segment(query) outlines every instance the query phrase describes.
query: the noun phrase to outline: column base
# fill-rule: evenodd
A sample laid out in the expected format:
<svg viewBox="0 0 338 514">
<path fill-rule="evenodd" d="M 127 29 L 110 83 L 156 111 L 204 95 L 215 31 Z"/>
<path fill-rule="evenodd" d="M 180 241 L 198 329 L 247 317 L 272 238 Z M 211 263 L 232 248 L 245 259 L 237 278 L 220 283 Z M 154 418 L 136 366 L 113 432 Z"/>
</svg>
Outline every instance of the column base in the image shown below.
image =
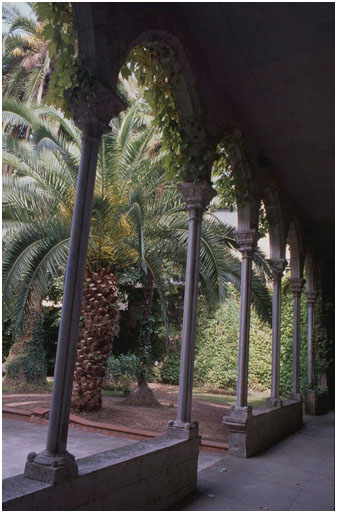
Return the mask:
<svg viewBox="0 0 338 514">
<path fill-rule="evenodd" d="M 176 420 L 172 420 L 168 422 L 167 435 L 184 439 L 191 439 L 199 436 L 199 426 L 198 422 L 183 422 Z"/>
<path fill-rule="evenodd" d="M 240 431 L 245 431 L 247 424 L 248 420 L 252 418 L 252 407 L 247 406 L 243 407 L 239 406 L 231 406 L 229 416 L 224 416 L 222 420 L 222 424 L 227 426 L 230 429 Z"/>
<path fill-rule="evenodd" d="M 283 405 L 283 403 L 281 399 L 279 398 L 270 397 L 267 401 L 267 406 L 270 407 L 282 407 Z"/>
<path fill-rule="evenodd" d="M 28 454 L 24 473 L 24 477 L 34 480 L 55 485 L 78 476 L 78 468 L 74 456 L 68 452 L 55 454 L 54 454 L 45 450 L 38 454 L 32 452 Z"/>
<path fill-rule="evenodd" d="M 312 390 L 314 389 L 310 389 L 306 392 L 305 401 L 305 413 L 312 415 L 319 415 L 323 414 L 329 410 L 330 406 L 328 392 L 324 390 L 320 391 Z"/>
</svg>

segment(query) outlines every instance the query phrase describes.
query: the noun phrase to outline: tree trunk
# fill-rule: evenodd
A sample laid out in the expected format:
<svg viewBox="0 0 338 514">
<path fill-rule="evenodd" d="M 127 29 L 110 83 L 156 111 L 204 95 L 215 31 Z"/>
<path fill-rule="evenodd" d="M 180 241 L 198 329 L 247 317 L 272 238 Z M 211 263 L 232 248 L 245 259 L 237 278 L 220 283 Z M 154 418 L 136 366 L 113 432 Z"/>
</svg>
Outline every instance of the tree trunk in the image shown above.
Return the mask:
<svg viewBox="0 0 338 514">
<path fill-rule="evenodd" d="M 41 304 L 37 303 L 33 313 L 25 320 L 22 331 L 10 350 L 6 363 L 6 373 L 3 384 L 17 391 L 24 391 L 28 390 L 46 388 L 47 384 L 46 377 L 47 369 L 46 365 L 45 352 L 43 344 L 43 332 L 41 314 Z"/>
<path fill-rule="evenodd" d="M 147 370 L 149 363 L 149 356 L 151 349 L 151 325 L 152 303 L 154 287 L 154 279 L 149 269 L 146 276 L 145 291 L 144 314 L 140 337 L 140 353 L 141 369 L 137 389 L 123 402 L 126 404 L 132 406 L 157 407 L 161 407 L 147 383 Z"/>
<path fill-rule="evenodd" d="M 108 359 L 111 353 L 114 338 L 119 332 L 119 322 L 120 314 L 117 304 L 117 296 L 118 292 L 117 281 L 113 274 L 104 268 L 102 268 L 97 272 L 86 271 L 85 284 L 82 299 L 81 323 L 78 340 L 76 361 L 74 375 L 72 398 L 72 407 L 78 411 L 91 411 L 100 410 L 102 403 L 102 397 L 101 392 Z"/>
</svg>

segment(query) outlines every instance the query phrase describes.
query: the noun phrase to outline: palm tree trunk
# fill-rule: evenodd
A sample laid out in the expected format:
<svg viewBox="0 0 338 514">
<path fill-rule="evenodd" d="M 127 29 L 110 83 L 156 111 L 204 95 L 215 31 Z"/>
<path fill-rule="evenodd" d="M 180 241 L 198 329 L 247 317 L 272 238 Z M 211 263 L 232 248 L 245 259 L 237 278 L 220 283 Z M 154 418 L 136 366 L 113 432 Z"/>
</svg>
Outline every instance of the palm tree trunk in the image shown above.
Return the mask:
<svg viewBox="0 0 338 514">
<path fill-rule="evenodd" d="M 153 277 L 151 273 L 148 268 L 147 272 L 145 286 L 145 292 L 144 311 L 143 320 L 140 337 L 140 347 L 141 353 L 140 357 L 141 363 L 141 370 L 138 382 L 139 387 L 142 384 L 147 384 L 147 370 L 148 366 L 149 354 L 151 347 L 151 324 L 152 304 L 154 285 L 154 281 Z"/>
<path fill-rule="evenodd" d="M 149 356 L 151 349 L 151 325 L 152 303 L 154 288 L 154 280 L 152 275 L 148 268 L 147 272 L 145 286 L 145 296 L 143 321 L 140 336 L 140 353 L 141 369 L 137 388 L 124 402 L 125 404 L 133 406 L 158 407 L 161 406 L 155 397 L 152 391 L 147 384 L 147 373 L 149 362 Z"/>
<path fill-rule="evenodd" d="M 105 268 L 101 268 L 98 272 L 86 270 L 85 283 L 82 299 L 81 323 L 78 340 L 76 361 L 74 375 L 72 399 L 72 407 L 78 411 L 91 411 L 100 410 L 102 403 L 102 396 L 101 392 L 108 359 L 111 353 L 114 338 L 119 332 L 119 325 L 120 313 L 117 306 L 117 297 L 118 291 L 116 277 Z"/>
</svg>

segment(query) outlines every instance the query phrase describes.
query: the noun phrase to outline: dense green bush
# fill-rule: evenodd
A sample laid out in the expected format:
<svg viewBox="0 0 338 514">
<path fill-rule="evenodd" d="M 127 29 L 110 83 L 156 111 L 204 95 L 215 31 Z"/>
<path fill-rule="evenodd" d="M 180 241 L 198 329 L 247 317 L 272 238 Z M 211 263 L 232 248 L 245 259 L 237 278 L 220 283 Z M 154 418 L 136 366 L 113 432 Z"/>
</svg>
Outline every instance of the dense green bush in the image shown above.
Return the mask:
<svg viewBox="0 0 338 514">
<path fill-rule="evenodd" d="M 238 292 L 233 288 L 232 293 L 222 307 L 212 314 L 207 314 L 206 309 L 200 306 L 197 328 L 194 375 L 195 384 L 211 385 L 232 390 L 236 389 L 238 358 L 238 345 L 240 298 Z M 249 387 L 258 390 L 265 390 L 270 387 L 271 367 L 271 329 L 258 318 L 256 312 L 252 309 L 251 313 L 249 383 Z M 179 379 L 180 349 L 174 348 L 162 365 L 161 375 L 164 382 L 177 384 Z"/>
<path fill-rule="evenodd" d="M 235 390 L 237 381 L 239 320 L 240 306 L 239 293 L 233 289 L 232 295 L 227 300 L 224 305 L 203 323 L 200 322 L 197 334 L 195 366 L 195 382 L 224 388 L 230 390 Z M 259 319 L 256 313 L 252 308 L 251 312 L 250 335 L 249 371 L 249 388 L 260 390 L 266 390 L 270 387 L 271 365 L 271 329 Z"/>
<path fill-rule="evenodd" d="M 164 383 L 178 384 L 179 380 L 180 362 L 180 348 L 173 348 L 169 353 L 162 366 L 160 370 L 161 378 Z"/>
<path fill-rule="evenodd" d="M 105 389 L 112 389 L 123 390 L 124 392 L 128 392 L 133 381 L 137 380 L 140 372 L 140 360 L 136 355 L 132 354 L 124 355 L 126 354 L 121 354 L 117 357 L 111 356 L 108 361 L 105 377 L 104 386 Z"/>
<path fill-rule="evenodd" d="M 220 309 L 208 316 L 205 311 L 200 312 L 198 320 L 195 357 L 194 378 L 195 384 L 211 385 L 235 391 L 237 379 L 240 300 L 238 291 L 233 290 L 232 294 Z M 256 390 L 269 390 L 271 383 L 271 373 L 272 335 L 271 328 L 260 320 L 252 308 L 251 312 L 250 335 L 249 370 L 249 388 Z M 289 275 L 283 281 L 281 324 L 281 350 L 280 391 L 281 395 L 288 395 L 292 392 L 293 334 L 293 297 L 289 283 Z M 307 307 L 306 298 L 302 294 L 301 305 L 301 327 L 300 382 L 301 392 L 305 392 L 307 385 Z M 179 379 L 180 351 L 179 347 L 172 350 L 162 366 L 161 375 L 164 382 L 178 384 Z"/>
</svg>

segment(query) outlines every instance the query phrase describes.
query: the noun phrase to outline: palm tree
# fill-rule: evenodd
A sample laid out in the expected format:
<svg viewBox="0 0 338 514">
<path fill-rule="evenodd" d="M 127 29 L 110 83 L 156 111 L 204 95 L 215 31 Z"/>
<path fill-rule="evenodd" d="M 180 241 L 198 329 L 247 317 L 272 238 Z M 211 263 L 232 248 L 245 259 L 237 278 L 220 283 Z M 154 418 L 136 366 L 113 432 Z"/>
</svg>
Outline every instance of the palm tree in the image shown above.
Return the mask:
<svg viewBox="0 0 338 514">
<path fill-rule="evenodd" d="M 51 72 L 51 61 L 49 57 L 47 48 L 48 43 L 42 35 L 42 29 L 41 24 L 37 22 L 33 11 L 26 10 L 27 14 L 24 14 L 15 3 L 3 3 L 3 21 L 8 27 L 3 36 L 3 95 L 22 100 L 29 103 L 41 104 L 42 98 L 46 91 L 48 77 Z M 25 3 L 27 7 L 30 5 Z"/>
<path fill-rule="evenodd" d="M 42 302 L 52 277 L 61 273 L 65 266 L 70 234 L 70 226 L 80 152 L 80 133 L 72 123 L 62 117 L 60 113 L 51 108 L 37 109 L 9 99 L 4 101 L 5 118 L 32 128 L 31 142 L 16 140 L 7 135 L 4 139 L 4 161 L 16 170 L 17 176 L 7 177 L 4 186 L 3 214 L 5 234 L 4 242 L 3 277 L 5 306 L 13 322 L 13 329 L 17 334 L 24 321 L 36 308 L 36 299 Z M 125 195 L 113 177 L 129 174 L 127 168 L 141 168 L 145 162 L 143 149 L 149 142 L 149 134 L 141 134 L 139 118 L 136 105 L 124 118 L 115 123 L 111 133 L 103 138 L 99 158 L 94 202 L 91 241 L 83 298 L 82 315 L 85 324 L 80 330 L 77 367 L 75 372 L 74 403 L 77 408 L 98 408 L 100 403 L 100 395 L 87 393 L 99 389 L 96 376 L 104 377 L 105 361 L 111 350 L 113 336 L 118 332 L 117 291 L 115 278 L 112 274 L 111 265 L 127 264 L 133 260 L 132 255 L 116 244 L 130 229 L 124 220 L 116 221 L 116 208 Z"/>
<path fill-rule="evenodd" d="M 118 330 L 116 274 L 130 266 L 137 264 L 143 272 L 145 296 L 144 320 L 142 330 L 143 351 L 145 355 L 150 345 L 152 296 L 155 285 L 166 313 L 165 284 L 163 276 L 163 264 L 172 262 L 184 267 L 187 242 L 188 223 L 182 202 L 175 186 L 166 184 L 162 166 L 162 157 L 155 132 L 144 122 L 148 115 L 141 100 L 134 102 L 126 114 L 113 121 L 111 133 L 103 137 L 99 156 L 88 261 L 82 307 L 82 324 L 80 331 L 74 383 L 73 403 L 79 410 L 99 408 L 101 403 L 100 388 L 113 337 Z M 5 119 L 32 127 L 31 141 L 27 142 L 16 140 L 7 135 L 4 141 L 4 161 L 13 167 L 21 176 L 8 177 L 4 185 L 4 228 L 6 232 L 4 243 L 4 301 L 17 331 L 27 316 L 45 296 L 50 279 L 64 270 L 69 241 L 70 225 L 79 158 L 80 134 L 74 125 L 53 108 L 33 108 L 8 99 L 3 106 Z M 202 228 L 201 257 L 201 284 L 211 305 L 215 305 L 226 297 L 229 281 L 240 287 L 240 262 L 236 254 L 236 245 L 232 228 L 225 226 L 209 214 Z M 270 317 L 270 296 L 262 278 L 256 274 L 253 283 L 253 301 L 263 316 Z M 144 370 L 139 384 L 146 384 L 146 374 Z M 101 319 L 107 319 L 107 324 L 102 326 Z M 143 370 L 147 363 L 144 356 Z"/>
</svg>

